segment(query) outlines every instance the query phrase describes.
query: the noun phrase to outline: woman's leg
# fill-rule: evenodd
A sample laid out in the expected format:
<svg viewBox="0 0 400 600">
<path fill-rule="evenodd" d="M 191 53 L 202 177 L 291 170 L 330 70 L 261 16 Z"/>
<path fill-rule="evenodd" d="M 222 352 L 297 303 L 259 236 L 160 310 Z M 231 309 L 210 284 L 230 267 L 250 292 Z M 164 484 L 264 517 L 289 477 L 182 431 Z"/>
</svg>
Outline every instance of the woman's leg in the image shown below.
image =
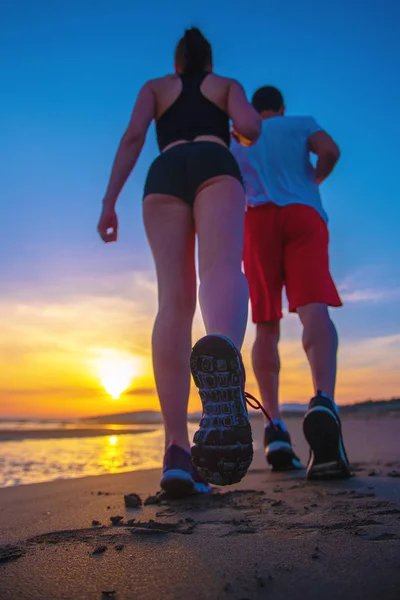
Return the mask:
<svg viewBox="0 0 400 600">
<path fill-rule="evenodd" d="M 198 389 L 203 406 L 203 414 L 198 431 L 195 433 L 192 454 L 193 463 L 208 482 L 218 485 L 229 485 L 240 481 L 246 473 L 252 461 L 253 453 L 251 429 L 246 406 L 244 387 L 245 379 L 240 354 L 247 322 L 248 306 L 248 285 L 241 268 L 243 244 L 245 198 L 242 186 L 234 177 L 222 176 L 208 181 L 199 191 L 196 197 L 194 211 L 199 247 L 200 302 L 206 329 L 208 335 L 196 342 L 191 355 L 191 368 L 195 384 Z"/>
<path fill-rule="evenodd" d="M 192 210 L 185 202 L 180 199 L 162 194 L 151 194 L 145 198 L 143 209 L 145 229 L 154 259 L 157 273 L 159 309 L 154 326 L 152 340 L 153 362 L 157 391 L 159 396 L 166 434 L 166 446 L 174 444 L 186 450 L 190 449 L 187 428 L 187 409 L 190 386 L 189 358 L 191 349 L 191 331 L 196 302 L 196 280 L 194 254 L 195 242 L 195 233 Z"/>
<path fill-rule="evenodd" d="M 229 338 L 240 351 L 245 333 L 247 323 L 249 295 L 247 281 L 241 269 L 243 250 L 245 198 L 243 188 L 239 181 L 233 177 L 225 175 L 208 180 L 200 189 L 196 197 L 194 209 L 195 224 L 198 237 L 200 290 L 199 297 L 204 323 L 208 334 L 221 334 Z"/>
</svg>

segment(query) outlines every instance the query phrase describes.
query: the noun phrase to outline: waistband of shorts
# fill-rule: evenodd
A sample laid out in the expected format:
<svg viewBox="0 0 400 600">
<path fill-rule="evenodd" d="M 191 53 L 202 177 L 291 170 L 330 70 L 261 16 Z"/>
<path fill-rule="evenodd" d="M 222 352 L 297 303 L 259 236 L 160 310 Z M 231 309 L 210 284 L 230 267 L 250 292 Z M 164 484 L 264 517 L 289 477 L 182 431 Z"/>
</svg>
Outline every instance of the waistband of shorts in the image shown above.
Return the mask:
<svg viewBox="0 0 400 600">
<path fill-rule="evenodd" d="M 252 205 L 248 204 L 247 206 L 246 204 L 246 209 L 250 211 L 263 209 L 276 208 L 283 208 L 283 207 L 271 201 L 266 201 L 268 202 L 259 203 Z"/>
</svg>

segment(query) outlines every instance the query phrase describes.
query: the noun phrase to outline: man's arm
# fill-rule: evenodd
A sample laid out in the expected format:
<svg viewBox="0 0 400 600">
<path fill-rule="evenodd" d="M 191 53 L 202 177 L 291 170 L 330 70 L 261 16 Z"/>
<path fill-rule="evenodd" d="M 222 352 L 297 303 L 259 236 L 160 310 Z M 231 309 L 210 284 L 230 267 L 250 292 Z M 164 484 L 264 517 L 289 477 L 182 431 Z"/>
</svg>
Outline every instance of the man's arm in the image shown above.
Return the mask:
<svg viewBox="0 0 400 600">
<path fill-rule="evenodd" d="M 317 155 L 318 157 L 316 168 L 316 179 L 319 184 L 323 182 L 332 172 L 340 156 L 340 151 L 337 145 L 328 133 L 323 130 L 319 130 L 311 135 L 308 139 L 309 147 L 310 151 Z"/>
</svg>

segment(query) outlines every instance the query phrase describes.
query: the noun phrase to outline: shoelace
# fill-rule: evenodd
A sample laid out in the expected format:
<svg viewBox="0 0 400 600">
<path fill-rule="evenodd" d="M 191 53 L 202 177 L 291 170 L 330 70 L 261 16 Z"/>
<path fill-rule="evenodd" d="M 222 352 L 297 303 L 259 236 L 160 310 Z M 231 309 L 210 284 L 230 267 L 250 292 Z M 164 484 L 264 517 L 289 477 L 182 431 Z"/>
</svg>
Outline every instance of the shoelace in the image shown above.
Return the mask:
<svg viewBox="0 0 400 600">
<path fill-rule="evenodd" d="M 254 396 L 247 392 L 244 392 L 244 394 L 246 401 L 253 409 L 257 410 L 261 410 L 275 431 L 279 430 L 278 429 L 278 428 L 260 402 Z M 255 404 L 251 403 L 252 400 Z"/>
</svg>

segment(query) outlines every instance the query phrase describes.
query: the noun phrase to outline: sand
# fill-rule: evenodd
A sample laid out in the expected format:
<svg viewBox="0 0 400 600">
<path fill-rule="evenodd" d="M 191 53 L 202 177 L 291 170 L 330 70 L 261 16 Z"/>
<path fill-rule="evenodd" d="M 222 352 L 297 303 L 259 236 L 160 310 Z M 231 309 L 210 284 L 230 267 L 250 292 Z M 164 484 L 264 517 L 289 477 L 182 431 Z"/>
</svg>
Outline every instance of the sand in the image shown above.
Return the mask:
<svg viewBox="0 0 400 600">
<path fill-rule="evenodd" d="M 308 483 L 303 473 L 274 475 L 266 470 L 260 448 L 246 478 L 238 485 L 216 490 L 212 495 L 172 501 L 162 500 L 133 509 L 125 509 L 124 494 L 137 493 L 143 501 L 158 490 L 159 470 L 143 471 L 0 489 L 0 600 L 72 599 L 85 600 L 112 598 L 120 600 L 224 600 L 282 599 L 398 600 L 400 593 L 400 420 L 396 418 L 363 418 L 359 416 L 343 418 L 347 447 L 357 476 L 345 482 Z M 306 459 L 307 447 L 301 436 L 301 419 L 290 419 L 289 426 L 301 459 Z M 261 425 L 258 421 L 253 434 L 258 441 L 261 435 Z"/>
</svg>

